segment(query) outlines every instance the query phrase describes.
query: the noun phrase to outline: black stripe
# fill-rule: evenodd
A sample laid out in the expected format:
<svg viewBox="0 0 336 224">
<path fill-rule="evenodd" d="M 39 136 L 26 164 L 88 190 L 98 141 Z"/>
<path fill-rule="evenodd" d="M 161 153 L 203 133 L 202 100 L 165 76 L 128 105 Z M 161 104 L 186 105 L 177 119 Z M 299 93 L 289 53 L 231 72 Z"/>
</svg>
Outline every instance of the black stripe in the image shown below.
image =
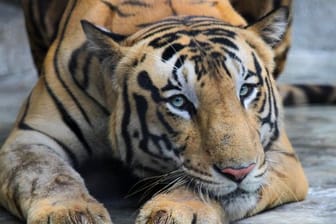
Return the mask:
<svg viewBox="0 0 336 224">
<path fill-rule="evenodd" d="M 86 27 L 91 27 L 91 29 L 95 30 L 99 33 L 103 33 L 102 34 L 107 36 L 118 43 L 126 39 L 127 37 L 127 36 L 116 33 L 114 33 L 108 30 L 102 29 L 101 29 L 93 24 L 85 20 L 82 20 L 80 21 L 83 28 Z M 110 45 L 106 44 L 102 42 L 106 48 L 110 48 Z"/>
<path fill-rule="evenodd" d="M 279 135 L 280 135 L 279 132 L 277 120 L 278 118 L 278 109 L 276 103 L 276 101 L 272 87 L 269 80 L 266 78 L 265 80 L 268 92 L 268 96 L 269 112 L 266 117 L 261 119 L 262 123 L 262 125 L 266 124 L 266 123 L 270 125 L 271 131 L 273 130 L 272 137 L 271 135 L 270 140 L 264 148 L 265 151 L 269 150 L 275 140 L 278 139 Z M 273 113 L 273 109 L 274 109 L 275 117 L 275 121 L 273 122 L 271 121 L 271 117 Z M 272 101 L 273 99 L 273 103 Z"/>
<path fill-rule="evenodd" d="M 262 70 L 262 68 L 260 64 L 257 59 L 256 55 L 253 52 L 252 54 L 255 68 L 255 74 L 258 78 L 259 80 L 259 84 L 262 85 L 263 85 Z"/>
<path fill-rule="evenodd" d="M 260 109 L 258 110 L 258 114 L 261 114 L 265 109 L 265 107 L 267 102 L 267 98 L 266 94 L 264 94 L 264 98 Z"/>
<path fill-rule="evenodd" d="M 112 12 L 116 12 L 118 16 L 123 17 L 127 17 L 134 16 L 134 14 L 128 14 L 121 11 L 118 6 L 114 5 L 110 2 L 103 0 L 100 1 L 105 4 Z"/>
<path fill-rule="evenodd" d="M 177 53 L 185 47 L 185 46 L 178 43 L 173 43 L 175 44 L 170 45 L 163 51 L 162 56 L 162 60 L 163 62 L 167 61 L 171 58 Z"/>
<path fill-rule="evenodd" d="M 12 189 L 13 193 L 12 194 L 12 200 L 16 209 L 19 214 L 19 215 L 22 219 L 24 217 L 22 209 L 20 205 L 20 188 L 21 190 L 20 184 L 16 183 L 16 185 L 14 187 L 12 186 L 14 189 Z"/>
<path fill-rule="evenodd" d="M 197 213 L 194 213 L 193 216 L 191 224 L 196 224 L 197 222 Z"/>
<path fill-rule="evenodd" d="M 232 74 L 231 73 L 227 67 L 225 62 L 226 62 L 227 59 L 225 58 L 226 59 L 222 61 L 222 66 L 224 69 L 227 75 L 231 78 L 232 78 Z"/>
<path fill-rule="evenodd" d="M 30 102 L 32 93 L 30 93 L 26 101 L 26 103 L 23 114 L 19 122 L 19 124 L 23 122 L 24 122 L 25 119 L 28 113 Z"/>
<path fill-rule="evenodd" d="M 231 25 L 222 21 L 216 20 L 212 17 L 207 17 L 203 16 L 203 18 L 199 20 L 193 20 L 192 28 L 195 29 L 204 29 L 203 32 L 207 32 L 205 31 L 210 27 L 216 26 L 221 28 L 218 29 L 224 29 L 224 25 L 226 27 L 235 27 Z M 230 37 L 234 37 L 236 35 L 234 32 L 227 30 L 227 34 L 232 33 L 230 34 L 234 34 Z M 236 26 L 235 28 L 237 28 Z M 225 34 L 224 36 L 226 36 Z"/>
<path fill-rule="evenodd" d="M 163 87 L 162 86 L 161 91 L 165 91 L 176 90 L 180 91 L 182 90 L 181 87 L 173 85 L 170 79 L 168 79 L 168 83 Z"/>
<path fill-rule="evenodd" d="M 133 152 L 132 143 L 130 135 L 128 131 L 128 126 L 130 122 L 131 111 L 128 93 L 128 87 L 126 81 L 123 88 L 123 95 L 124 109 L 121 127 L 122 136 L 124 140 L 124 142 L 126 146 L 126 162 L 128 165 L 131 164 L 133 157 Z"/>
<path fill-rule="evenodd" d="M 86 91 L 89 85 L 89 76 L 90 68 L 92 64 L 92 60 L 94 57 L 93 53 L 88 53 L 85 60 L 85 64 L 82 72 L 83 74 L 82 86 Z M 88 93 L 87 95 L 92 99 L 92 98 Z M 106 110 L 103 106 L 99 104 L 100 106 Z M 93 101 L 97 103 L 97 101 L 95 100 Z"/>
<path fill-rule="evenodd" d="M 236 50 L 239 50 L 238 46 L 233 42 L 227 38 L 215 37 L 216 38 L 211 38 L 210 40 L 211 42 L 220 44 L 226 46 L 230 48 L 232 48 Z"/>
<path fill-rule="evenodd" d="M 139 40 L 147 39 L 148 38 L 158 34 L 162 33 L 166 31 L 172 30 L 174 29 L 175 30 L 177 25 L 180 25 L 176 23 L 173 24 L 162 24 L 165 26 L 159 26 L 153 27 L 149 29 L 148 28 L 144 34 L 144 35 L 138 37 Z M 159 47 L 149 44 L 149 46 L 151 46 L 155 48 L 161 48 Z M 163 35 L 159 38 L 153 40 L 156 41 L 162 37 L 163 39 Z M 159 46 L 164 46 L 163 44 Z M 165 43 L 166 46 L 168 43 Z M 170 31 L 172 32 L 174 31 Z M 165 33 L 164 35 L 166 35 Z M 172 42 L 168 42 L 170 43 Z"/>
<path fill-rule="evenodd" d="M 168 132 L 170 134 L 174 136 L 176 136 L 178 134 L 170 124 L 165 120 L 163 115 L 162 114 L 158 109 L 157 112 L 158 113 L 156 113 L 158 117 L 158 118 L 161 123 L 165 128 Z"/>
<path fill-rule="evenodd" d="M 176 61 L 174 65 L 172 73 L 173 75 L 174 80 L 175 80 L 180 87 L 182 87 L 182 84 L 179 82 L 177 72 L 178 69 L 181 68 L 185 61 L 185 59 L 188 57 L 185 55 L 181 55 Z"/>
<path fill-rule="evenodd" d="M 154 26 L 149 29 L 146 30 L 146 32 L 148 32 L 153 29 L 157 29 L 163 27 L 167 27 L 165 26 L 171 25 L 175 27 L 176 25 L 180 24 L 181 20 L 178 18 L 174 17 L 170 17 L 159 21 L 154 22 L 142 23 L 137 24 L 137 27 L 142 28 L 150 26 Z"/>
<path fill-rule="evenodd" d="M 81 89 L 84 94 L 95 104 L 96 104 L 105 115 L 109 115 L 110 113 L 107 108 L 106 108 L 92 96 L 86 91 L 89 85 L 89 69 L 91 65 L 91 62 L 94 56 L 93 54 L 89 54 L 86 50 L 87 44 L 84 44 L 83 46 L 79 48 L 74 51 L 73 52 L 69 61 L 69 63 L 68 67 L 74 82 L 79 89 Z M 83 78 L 82 83 L 79 83 L 79 81 L 77 77 L 80 70 L 78 67 L 78 61 L 81 53 L 82 53 L 85 52 L 86 56 L 83 69 L 81 70 L 82 72 Z M 86 121 L 91 125 L 92 127 L 90 119 Z"/>
<path fill-rule="evenodd" d="M 74 9 L 77 4 L 77 0 L 74 0 L 74 4 L 71 6 L 69 14 L 67 15 L 65 23 L 60 35 L 60 40 L 57 46 L 54 58 L 53 60 L 55 72 L 58 79 L 59 80 L 66 91 L 70 96 L 73 101 L 74 102 L 88 124 L 91 124 L 90 120 L 88 116 L 78 101 L 74 95 L 70 90 L 68 86 L 62 78 L 60 73 L 58 60 L 61 56 L 59 54 L 60 50 L 65 34 L 66 29 L 69 22 Z"/>
<path fill-rule="evenodd" d="M 168 161 L 172 159 L 165 157 L 163 157 L 163 151 L 160 144 L 161 140 L 166 145 L 167 149 L 171 150 L 172 146 L 170 142 L 167 138 L 165 134 L 161 135 L 155 135 L 149 132 L 146 116 L 148 109 L 148 104 L 146 100 L 143 96 L 135 94 L 133 94 L 134 100 L 135 100 L 138 117 L 140 123 L 142 136 L 142 139 L 140 140 L 139 147 L 142 151 L 148 154 L 153 157 L 157 158 L 161 160 Z M 151 151 L 154 150 L 149 148 L 149 142 L 150 140 L 153 144 L 158 150 L 156 154 Z"/>
<path fill-rule="evenodd" d="M 273 102 L 273 104 L 276 120 L 277 120 L 279 113 L 279 109 L 277 103 L 277 99 L 275 97 L 274 87 L 276 88 L 275 86 L 271 85 L 270 85 Z"/>
<path fill-rule="evenodd" d="M 120 4 L 125 5 L 137 6 L 142 7 L 151 7 L 151 5 L 142 1 L 136 0 L 128 0 L 124 1 Z"/>
<path fill-rule="evenodd" d="M 270 122 L 272 113 L 272 96 L 271 92 L 270 83 L 268 79 L 269 78 L 265 78 L 265 81 L 268 95 L 267 93 L 268 98 L 267 96 L 267 98 L 269 107 L 269 113 L 268 113 L 266 118 L 263 119 L 264 122 L 262 123 L 265 123 Z"/>
<path fill-rule="evenodd" d="M 81 48 L 77 48 L 79 49 L 74 50 L 71 55 L 68 66 L 70 72 L 73 77 L 77 77 L 78 64 L 78 60 L 77 60 L 81 52 Z"/>
<path fill-rule="evenodd" d="M 31 93 L 28 98 L 26 104 L 24 111 L 24 112 L 21 119 L 18 123 L 18 128 L 22 130 L 35 131 L 40 133 L 46 136 L 54 141 L 62 147 L 70 159 L 75 168 L 79 167 L 78 164 L 79 164 L 74 153 L 63 143 L 47 134 L 43 132 L 33 128 L 26 124 L 25 121 L 26 117 L 28 113 L 31 97 Z"/>
<path fill-rule="evenodd" d="M 273 106 L 275 115 L 275 120 L 273 124 L 274 131 L 272 136 L 271 139 L 271 144 L 278 139 L 280 135 L 279 130 L 278 123 L 279 109 L 277 103 L 277 99 L 275 98 L 274 87 L 273 85 L 270 85 L 273 102 Z M 269 73 L 268 76 L 270 77 Z"/>
<path fill-rule="evenodd" d="M 161 97 L 159 89 L 155 86 L 150 78 L 148 73 L 145 71 L 141 71 L 138 75 L 138 83 L 142 88 L 151 92 L 151 96 L 154 101 L 155 102 L 157 103 L 162 101 L 163 100 Z"/>
<path fill-rule="evenodd" d="M 216 36 L 221 37 L 225 36 L 231 38 L 235 39 L 234 38 L 236 37 L 236 33 L 232 31 L 221 28 L 208 28 L 210 27 L 208 26 L 212 24 L 208 24 L 208 23 L 204 25 L 208 27 L 204 32 L 204 35 L 211 36 Z"/>
<path fill-rule="evenodd" d="M 261 169 L 266 163 L 266 157 L 264 157 L 264 159 L 262 163 L 258 166 L 258 169 Z M 267 169 L 266 168 L 266 170 L 267 170 Z"/>
<path fill-rule="evenodd" d="M 51 139 L 59 145 L 64 150 L 71 162 L 75 169 L 78 169 L 79 167 L 79 162 L 77 159 L 75 154 L 62 142 L 53 137 L 46 133 L 36 129 L 30 126 L 25 123 L 21 123 L 17 126 L 22 130 L 31 131 L 39 132 L 38 133 L 42 134 Z"/>
<path fill-rule="evenodd" d="M 8 189 L 7 192 L 7 197 L 8 199 L 12 199 L 13 205 L 14 203 L 15 208 L 20 216 L 20 218 L 24 218 L 22 211 L 17 195 L 18 192 L 15 192 L 20 189 L 18 188 L 19 184 L 14 180 L 17 180 L 17 177 L 20 170 L 22 170 L 22 164 L 19 165 L 21 166 L 16 166 L 12 169 L 8 171 L 7 176 L 6 174 L 4 183 L 1 183 L 2 187 L 3 188 Z M 2 186 L 4 185 L 5 182 L 6 184 L 6 186 Z M 9 190 L 10 188 L 10 192 Z"/>
<path fill-rule="evenodd" d="M 176 16 L 177 14 L 177 12 L 173 5 L 172 0 L 169 0 L 167 1 L 170 8 L 172 12 L 172 15 Z"/>
<path fill-rule="evenodd" d="M 173 42 L 179 39 L 181 35 L 186 34 L 188 35 L 190 33 L 186 31 L 182 31 L 180 30 L 177 32 L 171 32 L 161 35 L 158 37 L 150 41 L 148 45 L 156 49 L 158 49 L 168 45 Z"/>
<path fill-rule="evenodd" d="M 254 176 L 254 178 L 259 178 L 265 175 L 265 173 L 269 170 L 265 169 L 262 173 L 259 174 Z"/>
<path fill-rule="evenodd" d="M 82 131 L 77 123 L 71 116 L 67 111 L 64 105 L 63 104 L 56 96 L 49 86 L 46 80 L 45 82 L 46 90 L 53 100 L 55 104 L 55 105 L 59 112 L 61 116 L 63 121 L 68 127 L 76 136 L 78 140 L 79 140 L 86 150 L 89 156 L 93 154 L 93 152 L 91 148 L 85 138 L 82 132 Z"/>
</svg>

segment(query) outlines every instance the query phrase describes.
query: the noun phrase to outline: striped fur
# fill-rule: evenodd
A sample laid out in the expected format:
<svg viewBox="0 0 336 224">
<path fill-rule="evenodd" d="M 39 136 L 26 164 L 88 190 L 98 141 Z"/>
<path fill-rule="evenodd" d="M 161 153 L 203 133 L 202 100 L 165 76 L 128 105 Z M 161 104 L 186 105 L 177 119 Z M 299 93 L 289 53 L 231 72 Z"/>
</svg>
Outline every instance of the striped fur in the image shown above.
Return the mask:
<svg viewBox="0 0 336 224">
<path fill-rule="evenodd" d="M 56 36 L 60 20 L 65 8 L 68 1 L 67 0 L 49 1 L 23 0 L 22 3 L 26 24 L 27 31 L 30 43 L 33 58 L 37 69 L 39 74 L 41 74 L 41 70 L 44 59 L 49 48 Z"/>
<path fill-rule="evenodd" d="M 66 0 L 55 1 L 51 0 L 47 1 L 39 1 L 23 0 L 23 3 L 26 20 L 26 24 L 35 64 L 40 73 L 40 71 L 43 61 L 48 49 L 55 38 L 58 28 L 59 22 L 67 4 Z M 280 7 L 281 6 L 288 6 L 291 10 L 292 6 L 292 0 L 263 0 L 259 1 L 247 0 L 230 0 L 236 11 L 246 20 L 248 24 L 252 24 L 272 10 Z M 280 43 L 275 48 L 275 60 L 277 65 L 273 74 L 276 78 L 280 75 L 284 68 L 288 51 L 289 51 L 291 40 L 290 36 L 291 34 L 291 28 L 292 12 L 290 12 L 290 23 L 289 23 L 284 37 Z M 136 7 L 152 7 L 149 2 L 139 1 L 124 1 L 127 3 Z M 203 1 L 205 5 L 210 4 L 215 5 L 217 1 Z M 140 20 L 136 20 L 136 26 L 141 27 L 143 22 L 141 18 Z M 195 3 L 199 2 L 202 8 L 202 1 L 194 1 Z M 121 15 L 127 15 L 127 13 L 121 13 Z"/>
<path fill-rule="evenodd" d="M 30 42 L 31 49 L 35 64 L 39 74 L 41 74 L 42 65 L 48 49 L 56 37 L 58 26 L 68 1 L 63 0 L 57 1 L 38 1 L 24 0 L 23 3 L 26 21 L 26 25 Z M 289 13 L 289 22 L 285 33 L 280 42 L 274 47 L 275 53 L 274 58 L 276 65 L 273 75 L 276 80 L 279 77 L 284 69 L 286 63 L 287 55 L 290 49 L 292 24 L 292 0 L 262 0 L 258 1 L 248 0 L 230 0 L 235 10 L 245 19 L 248 24 L 252 24 L 271 11 L 282 6 L 288 6 L 290 10 Z M 333 100 L 325 100 L 333 97 L 332 92 L 336 91 L 335 86 L 329 86 L 321 85 L 319 86 L 306 84 L 297 86 L 291 85 L 280 86 L 279 88 L 281 95 L 287 98 L 282 100 L 286 106 L 296 106 L 310 104 L 333 104 Z M 154 7 L 147 3 L 139 1 L 126 1 L 126 5 L 131 5 L 142 8 L 143 7 L 149 8 Z M 140 27 L 144 26 L 143 22 L 140 18 L 135 26 Z M 330 93 L 330 95 L 320 95 L 319 92 Z M 80 77 L 84 79 L 83 82 L 88 82 L 87 77 Z M 121 17 L 126 14 L 128 13 L 121 13 Z M 134 31 L 129 31 L 124 34 L 128 34 Z M 215 1 L 209 4 L 215 4 Z M 315 88 L 319 88 L 318 92 Z M 309 100 L 309 98 L 316 100 Z"/>
<path fill-rule="evenodd" d="M 167 223 L 217 223 L 224 223 L 257 213 L 265 209 L 287 202 L 305 199 L 307 184 L 302 168 L 286 135 L 282 122 L 282 111 L 280 98 L 273 75 L 278 66 L 274 61 L 277 51 L 273 48 L 281 45 L 288 28 L 285 24 L 290 20 L 289 7 L 282 7 L 250 25 L 235 9 L 243 7 L 238 2 L 203 0 L 168 1 L 164 0 L 141 1 L 137 0 L 69 0 L 65 6 L 64 2 L 40 2 L 29 9 L 30 1 L 25 1 L 28 31 L 37 26 L 42 35 L 31 36 L 31 44 L 40 43 L 46 51 L 36 51 L 36 64 L 41 72 L 39 80 L 22 107 L 13 131 L 0 150 L 0 182 L 4 184 L 0 191 L 0 203 L 14 214 L 30 223 L 111 223 L 107 210 L 89 194 L 80 175 L 77 171 L 85 161 L 103 158 L 116 158 L 132 169 L 138 177 L 162 175 L 158 182 L 166 184 L 164 190 L 145 204 L 138 216 L 136 223 L 156 223 L 161 219 Z M 54 16 L 41 13 L 44 7 L 51 9 L 56 7 L 65 11 Z M 48 34 L 41 26 L 46 21 L 52 22 Z M 244 175 L 234 176 L 236 172 L 240 173 L 248 167 L 252 168 Z M 277 1 L 272 2 L 273 9 Z"/>
</svg>

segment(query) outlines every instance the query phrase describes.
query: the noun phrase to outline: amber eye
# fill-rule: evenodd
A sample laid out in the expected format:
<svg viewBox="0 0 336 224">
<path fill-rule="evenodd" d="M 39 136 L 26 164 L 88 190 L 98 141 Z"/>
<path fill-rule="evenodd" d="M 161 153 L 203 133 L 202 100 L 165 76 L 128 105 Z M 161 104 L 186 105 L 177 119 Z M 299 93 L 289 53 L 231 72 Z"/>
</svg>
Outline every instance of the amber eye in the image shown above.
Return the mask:
<svg viewBox="0 0 336 224">
<path fill-rule="evenodd" d="M 249 85 L 245 84 L 241 86 L 239 94 L 240 98 L 245 98 L 251 94 L 254 88 L 252 85 Z"/>
</svg>

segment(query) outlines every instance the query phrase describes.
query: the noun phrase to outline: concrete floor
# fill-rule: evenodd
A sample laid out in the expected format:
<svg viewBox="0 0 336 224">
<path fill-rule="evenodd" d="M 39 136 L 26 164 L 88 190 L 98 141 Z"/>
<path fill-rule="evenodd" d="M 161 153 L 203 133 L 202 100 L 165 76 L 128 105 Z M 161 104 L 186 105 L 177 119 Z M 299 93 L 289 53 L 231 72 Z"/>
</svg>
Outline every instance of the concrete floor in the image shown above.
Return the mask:
<svg viewBox="0 0 336 224">
<path fill-rule="evenodd" d="M 263 213 L 254 217 L 238 222 L 242 224 L 255 223 L 292 223 L 315 224 L 334 223 L 336 215 L 336 107 L 300 107 L 300 108 L 286 108 L 286 123 L 290 138 L 298 153 L 310 182 L 310 188 L 308 198 L 303 202 L 286 205 Z M 336 21 L 336 14 L 334 14 L 336 7 L 336 1 L 330 0 L 319 1 L 315 0 L 307 0 L 303 1 L 296 1 L 296 6 L 294 25 L 294 41 L 287 68 L 280 82 L 321 83 L 336 83 L 336 44 L 334 40 L 336 36 L 336 26 L 332 21 Z M 31 59 L 24 28 L 24 23 L 21 10 L 15 6 L 7 4 L 5 0 L 0 0 L 0 141 L 0 145 L 8 134 L 16 116 L 19 107 L 36 80 L 36 74 Z M 133 201 L 105 198 L 104 202 L 111 212 L 111 216 L 116 224 L 127 224 L 132 223 L 136 214 L 136 209 L 132 207 Z M 21 223 L 0 208 L 0 223 L 15 224 Z"/>
</svg>

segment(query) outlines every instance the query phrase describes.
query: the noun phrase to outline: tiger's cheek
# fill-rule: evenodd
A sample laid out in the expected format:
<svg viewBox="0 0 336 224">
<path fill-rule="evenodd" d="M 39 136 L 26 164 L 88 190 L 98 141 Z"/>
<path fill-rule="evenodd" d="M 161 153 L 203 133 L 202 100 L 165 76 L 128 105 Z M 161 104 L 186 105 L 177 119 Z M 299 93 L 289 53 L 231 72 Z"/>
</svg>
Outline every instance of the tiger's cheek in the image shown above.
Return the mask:
<svg viewBox="0 0 336 224">
<path fill-rule="evenodd" d="M 185 166 L 196 167 L 197 167 L 203 170 L 207 170 L 209 169 L 209 165 L 211 162 L 210 154 L 209 153 L 202 145 L 203 140 L 201 134 L 198 130 L 198 129 L 193 126 L 195 125 L 183 125 L 181 134 L 179 137 L 181 143 L 179 144 L 184 144 L 185 146 L 184 150 L 181 153 L 181 157 L 183 161 Z"/>
</svg>

